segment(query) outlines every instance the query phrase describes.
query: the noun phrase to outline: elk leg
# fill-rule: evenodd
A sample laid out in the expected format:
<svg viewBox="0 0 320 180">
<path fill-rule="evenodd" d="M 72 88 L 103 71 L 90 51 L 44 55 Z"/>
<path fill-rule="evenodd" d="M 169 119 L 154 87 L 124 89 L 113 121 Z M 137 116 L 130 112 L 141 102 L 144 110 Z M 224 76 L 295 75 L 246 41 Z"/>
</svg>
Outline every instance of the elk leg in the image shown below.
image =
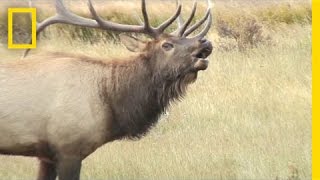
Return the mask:
<svg viewBox="0 0 320 180">
<path fill-rule="evenodd" d="M 56 169 L 56 168 L 55 164 L 46 162 L 42 160 L 40 160 L 40 162 L 38 176 L 37 180 L 55 180 L 57 176 Z"/>
<path fill-rule="evenodd" d="M 64 158 L 59 160 L 57 169 L 59 180 L 79 180 L 80 178 L 81 163 L 81 159 L 80 158 L 76 158 L 72 157 L 72 158 L 67 157 L 69 158 Z"/>
</svg>

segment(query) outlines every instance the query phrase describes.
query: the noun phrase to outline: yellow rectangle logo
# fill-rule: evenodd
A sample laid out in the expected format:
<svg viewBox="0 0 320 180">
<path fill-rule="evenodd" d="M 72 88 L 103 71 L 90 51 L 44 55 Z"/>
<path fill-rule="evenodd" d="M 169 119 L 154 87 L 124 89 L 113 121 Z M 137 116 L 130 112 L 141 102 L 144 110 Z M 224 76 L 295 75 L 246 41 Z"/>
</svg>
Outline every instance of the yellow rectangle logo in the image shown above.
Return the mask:
<svg viewBox="0 0 320 180">
<path fill-rule="evenodd" d="M 36 8 L 8 8 L 8 48 L 11 49 L 31 49 L 36 48 Z M 14 44 L 13 41 L 13 14 L 16 13 L 29 13 L 31 14 L 32 24 L 32 33 L 31 35 L 32 39 L 31 44 Z"/>
</svg>

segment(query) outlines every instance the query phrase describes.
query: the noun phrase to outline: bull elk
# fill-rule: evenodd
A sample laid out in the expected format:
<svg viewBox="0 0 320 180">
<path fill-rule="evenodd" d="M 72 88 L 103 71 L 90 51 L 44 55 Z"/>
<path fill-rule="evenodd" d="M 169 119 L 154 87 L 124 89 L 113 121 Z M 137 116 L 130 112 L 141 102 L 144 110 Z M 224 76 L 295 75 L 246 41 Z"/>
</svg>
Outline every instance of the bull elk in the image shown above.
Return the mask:
<svg viewBox="0 0 320 180">
<path fill-rule="evenodd" d="M 68 11 L 61 0 L 56 0 L 55 6 L 57 13 L 37 25 L 37 35 L 51 24 L 60 23 L 96 28 L 113 31 L 132 33 L 140 33 L 150 36 L 150 40 L 140 40 L 134 37 L 122 34 L 120 38 L 130 51 L 139 52 L 136 56 L 113 61 L 79 55 L 74 55 L 63 53 L 52 53 L 44 55 L 34 55 L 20 61 L 0 63 L 0 154 L 29 156 L 38 157 L 40 164 L 38 180 L 54 180 L 58 176 L 60 180 L 76 180 L 80 178 L 81 161 L 105 143 L 124 138 L 132 139 L 141 137 L 154 125 L 171 102 L 184 96 L 187 85 L 196 80 L 198 71 L 207 69 L 208 65 L 207 57 L 212 53 L 212 43 L 204 38 L 208 32 L 212 23 L 210 1 L 208 0 L 208 8 L 205 16 L 196 23 L 189 27 L 195 14 L 196 8 L 195 2 L 190 16 L 186 21 L 181 23 L 177 30 L 170 34 L 164 33 L 165 29 L 180 18 L 181 5 L 177 6 L 176 13 L 156 28 L 150 25 L 145 0 L 142 0 L 142 11 L 144 23 L 140 25 L 127 25 L 103 20 L 97 13 L 93 6 L 92 1 L 88 0 L 88 6 L 93 19 L 84 18 Z M 197 36 L 187 37 L 204 23 L 204 27 Z"/>
</svg>

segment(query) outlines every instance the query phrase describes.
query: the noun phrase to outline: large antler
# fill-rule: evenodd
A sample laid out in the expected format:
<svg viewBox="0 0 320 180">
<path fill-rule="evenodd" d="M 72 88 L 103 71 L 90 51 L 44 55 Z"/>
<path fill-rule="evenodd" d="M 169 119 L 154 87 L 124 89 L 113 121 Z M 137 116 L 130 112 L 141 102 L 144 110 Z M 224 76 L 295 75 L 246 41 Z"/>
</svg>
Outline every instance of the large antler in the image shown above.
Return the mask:
<svg viewBox="0 0 320 180">
<path fill-rule="evenodd" d="M 181 4 L 179 3 L 176 5 L 178 6 L 175 13 L 168 19 L 156 28 L 150 25 L 145 0 L 141 0 L 142 12 L 144 21 L 143 25 L 129 25 L 112 22 L 104 20 L 99 16 L 93 6 L 91 0 L 88 0 L 89 11 L 94 19 L 84 18 L 73 13 L 67 10 L 67 9 L 64 5 L 63 0 L 56 0 L 55 3 L 56 14 L 53 16 L 46 19 L 40 23 L 37 23 L 37 37 L 48 25 L 59 23 L 76 25 L 86 27 L 97 28 L 107 30 L 124 32 L 141 33 L 146 34 L 156 39 L 161 36 L 167 27 L 169 27 L 178 17 L 181 22 L 180 16 L 181 10 Z M 203 24 L 209 17 L 209 21 L 204 29 L 200 34 L 195 37 L 202 38 L 207 33 L 210 28 L 211 24 L 211 7 L 209 7 L 205 16 L 197 23 L 188 29 L 187 28 L 190 24 L 195 14 L 196 8 L 197 3 L 195 1 L 192 12 L 190 16 L 186 22 L 177 30 L 179 37 L 185 37 L 191 33 Z M 24 54 L 24 58 L 30 50 L 31 49 L 27 49 Z M 210 5 L 210 0 L 208 0 L 208 4 Z M 31 0 L 30 1 L 30 7 L 31 5 Z"/>
<path fill-rule="evenodd" d="M 128 32 L 143 33 L 151 36 L 152 37 L 157 38 L 163 33 L 165 29 L 173 23 L 179 15 L 181 11 L 181 5 L 179 5 L 174 15 L 160 25 L 156 28 L 152 27 L 149 22 L 149 18 L 147 13 L 145 0 L 142 0 L 142 12 L 144 20 L 144 24 L 142 25 L 128 25 L 120 24 L 108 21 L 106 21 L 100 18 L 93 7 L 91 0 L 88 0 L 89 8 L 92 15 L 99 25 L 101 29 L 117 31 L 124 32 Z"/>
<path fill-rule="evenodd" d="M 147 12 L 145 0 L 142 0 L 142 12 L 144 20 L 144 24 L 140 26 L 141 25 L 129 25 L 111 22 L 103 20 L 98 16 L 92 4 L 91 0 L 88 0 L 88 4 L 90 12 L 94 19 L 84 18 L 73 13 L 67 10 L 67 9 L 64 5 L 63 0 L 56 0 L 55 3 L 56 14 L 53 16 L 46 19 L 40 23 L 37 23 L 37 36 L 48 26 L 54 24 L 59 23 L 76 25 L 86 27 L 97 28 L 107 30 L 124 32 L 143 33 L 148 35 L 154 38 L 158 38 L 164 31 L 164 30 L 174 22 L 181 12 L 181 5 L 179 5 L 174 15 L 173 15 L 159 26 L 155 28 L 150 26 Z M 27 55 L 30 50 L 29 48 L 25 52 L 23 58 Z M 29 0 L 31 7 L 31 0 L 30 1 Z"/>
</svg>

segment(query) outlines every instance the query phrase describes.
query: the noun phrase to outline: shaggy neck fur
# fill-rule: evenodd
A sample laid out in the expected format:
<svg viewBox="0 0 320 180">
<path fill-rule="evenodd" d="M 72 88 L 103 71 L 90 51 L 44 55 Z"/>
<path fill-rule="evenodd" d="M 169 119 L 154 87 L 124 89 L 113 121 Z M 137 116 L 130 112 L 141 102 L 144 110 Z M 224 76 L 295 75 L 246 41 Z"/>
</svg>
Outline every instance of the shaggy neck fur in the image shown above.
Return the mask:
<svg viewBox="0 0 320 180">
<path fill-rule="evenodd" d="M 112 63 L 107 67 L 111 69 L 111 86 L 104 79 L 102 88 L 103 96 L 110 107 L 111 113 L 114 121 L 111 123 L 112 139 L 128 138 L 133 139 L 139 138 L 145 134 L 156 123 L 160 116 L 173 100 L 178 99 L 184 95 L 187 84 L 195 80 L 196 76 L 196 73 L 192 75 L 185 75 L 177 74 L 177 70 L 167 70 L 166 72 L 156 71 L 153 67 L 148 57 L 144 56 L 140 56 L 131 61 L 118 62 Z"/>
</svg>

